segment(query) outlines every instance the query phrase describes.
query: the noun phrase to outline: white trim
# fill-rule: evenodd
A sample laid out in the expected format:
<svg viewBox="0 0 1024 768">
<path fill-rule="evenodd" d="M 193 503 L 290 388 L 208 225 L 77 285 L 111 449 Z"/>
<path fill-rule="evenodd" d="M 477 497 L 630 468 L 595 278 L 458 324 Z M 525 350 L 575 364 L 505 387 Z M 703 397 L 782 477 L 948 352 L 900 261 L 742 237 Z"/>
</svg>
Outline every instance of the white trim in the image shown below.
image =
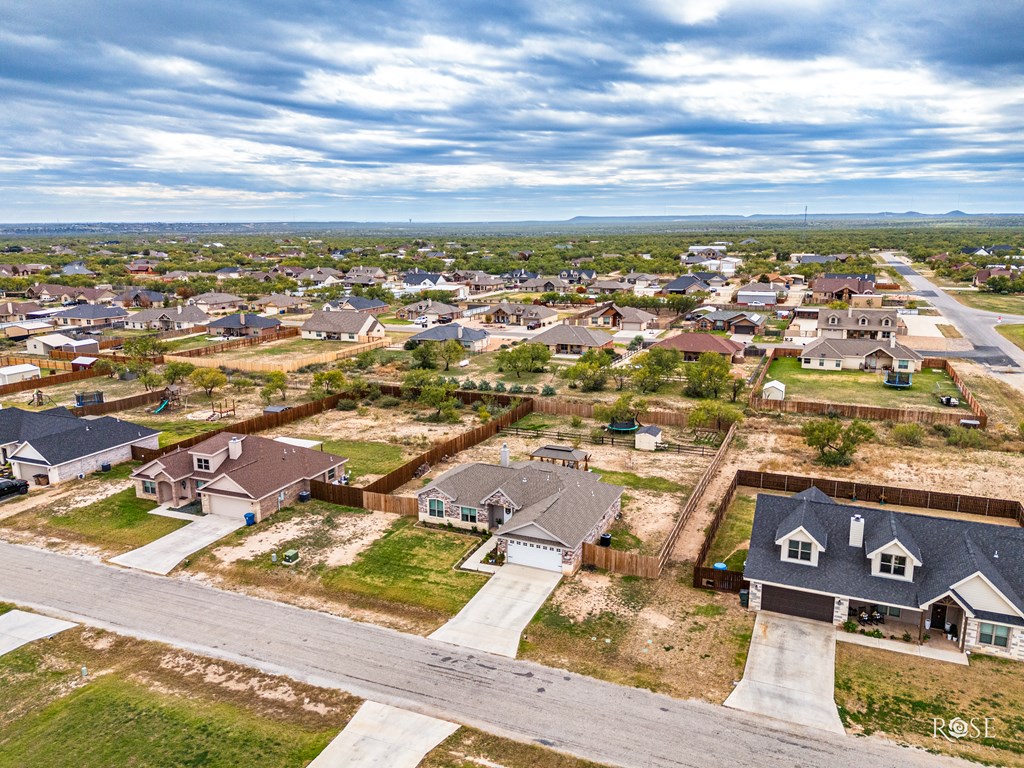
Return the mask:
<svg viewBox="0 0 1024 768">
<path fill-rule="evenodd" d="M 915 567 L 919 567 L 924 564 L 915 556 L 909 550 L 898 538 L 895 537 L 874 550 L 867 553 L 867 558 L 872 558 L 886 548 L 894 544 L 904 551 L 909 560 L 913 563 Z"/>
<path fill-rule="evenodd" d="M 817 546 L 820 552 L 825 552 L 826 548 L 802 525 L 801 525 L 786 533 L 786 534 L 775 541 L 775 545 L 781 545 L 786 541 L 792 537 L 794 533 L 801 531 Z"/>
<path fill-rule="evenodd" d="M 560 543 L 567 548 L 572 548 L 570 544 L 554 534 L 535 521 L 528 521 L 520 524 L 517 527 L 505 529 L 498 532 L 498 536 L 508 536 L 516 531 L 531 525 L 535 526 L 553 539 L 552 540 Z M 516 519 L 513 515 L 513 521 Z"/>
<path fill-rule="evenodd" d="M 1024 618 L 1024 613 L 1010 600 L 979 570 L 950 586 L 950 590 L 955 590 L 956 587 L 977 576 L 978 576 L 1009 606 L 1015 611 L 1018 617 Z"/>
</svg>

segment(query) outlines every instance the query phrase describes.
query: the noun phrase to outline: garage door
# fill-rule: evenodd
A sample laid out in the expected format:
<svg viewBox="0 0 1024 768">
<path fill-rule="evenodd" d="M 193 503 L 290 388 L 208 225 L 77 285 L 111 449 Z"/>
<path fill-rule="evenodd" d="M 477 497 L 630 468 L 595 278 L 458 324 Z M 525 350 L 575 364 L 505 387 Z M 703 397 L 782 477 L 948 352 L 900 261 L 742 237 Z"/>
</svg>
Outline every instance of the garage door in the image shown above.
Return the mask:
<svg viewBox="0 0 1024 768">
<path fill-rule="evenodd" d="M 506 562 L 510 564 L 522 565 L 551 571 L 562 572 L 562 552 L 560 548 L 531 542 L 525 542 L 508 539 Z"/>
<path fill-rule="evenodd" d="M 243 519 L 245 513 L 252 511 L 252 502 L 242 499 L 211 495 L 209 497 L 210 501 L 209 512 L 216 515 Z"/>
<path fill-rule="evenodd" d="M 762 590 L 761 609 L 794 616 L 823 621 L 831 623 L 833 619 L 834 598 L 830 596 L 814 594 L 765 585 Z"/>
</svg>

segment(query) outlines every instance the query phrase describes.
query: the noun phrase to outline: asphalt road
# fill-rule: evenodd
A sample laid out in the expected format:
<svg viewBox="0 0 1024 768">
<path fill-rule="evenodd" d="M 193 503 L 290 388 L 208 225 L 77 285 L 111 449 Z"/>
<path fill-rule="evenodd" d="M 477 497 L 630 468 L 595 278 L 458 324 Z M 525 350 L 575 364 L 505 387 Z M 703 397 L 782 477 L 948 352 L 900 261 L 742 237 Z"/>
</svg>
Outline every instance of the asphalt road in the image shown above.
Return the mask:
<svg viewBox="0 0 1024 768">
<path fill-rule="evenodd" d="M 919 294 L 951 321 L 975 347 L 974 352 L 965 356 L 998 367 L 1024 367 L 1024 352 L 1002 336 L 995 330 L 999 317 L 1003 323 L 1024 323 L 1024 315 L 1005 315 L 971 308 L 961 303 L 901 260 L 888 253 L 882 253 L 883 260 L 907 280 L 914 292 Z"/>
<path fill-rule="evenodd" d="M 194 582 L 145 574 L 22 546 L 0 543 L 0 598 L 64 618 L 238 662 L 314 684 L 343 689 L 361 697 L 469 725 L 501 735 L 547 745 L 594 761 L 639 768 L 678 766 L 755 765 L 766 768 L 827 765 L 831 768 L 865 768 L 970 765 L 871 739 L 856 739 L 793 726 L 791 730 L 777 730 L 769 720 L 699 702 L 676 700 L 642 690 L 622 687 L 531 663 L 470 651 L 426 639 L 303 609 L 218 590 Z"/>
</svg>

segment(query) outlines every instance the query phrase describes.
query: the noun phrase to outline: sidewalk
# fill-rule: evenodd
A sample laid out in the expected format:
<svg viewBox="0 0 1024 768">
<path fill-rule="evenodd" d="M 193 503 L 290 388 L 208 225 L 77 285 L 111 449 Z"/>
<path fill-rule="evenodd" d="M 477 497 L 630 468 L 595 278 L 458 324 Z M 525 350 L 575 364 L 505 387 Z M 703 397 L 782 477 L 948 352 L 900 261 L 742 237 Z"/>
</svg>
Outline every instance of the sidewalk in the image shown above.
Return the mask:
<svg viewBox="0 0 1024 768">
<path fill-rule="evenodd" d="M 961 652 L 931 647 L 926 644 L 922 645 L 884 638 L 878 638 L 847 632 L 841 629 L 837 629 L 836 634 L 837 641 L 885 650 L 954 664 L 969 665 L 968 656 Z"/>
<path fill-rule="evenodd" d="M 485 556 L 494 550 L 497 544 L 497 536 L 492 536 L 468 556 L 459 569 L 464 570 L 493 574 L 497 573 L 499 566 L 493 565 L 483 564 L 482 561 Z"/>
</svg>

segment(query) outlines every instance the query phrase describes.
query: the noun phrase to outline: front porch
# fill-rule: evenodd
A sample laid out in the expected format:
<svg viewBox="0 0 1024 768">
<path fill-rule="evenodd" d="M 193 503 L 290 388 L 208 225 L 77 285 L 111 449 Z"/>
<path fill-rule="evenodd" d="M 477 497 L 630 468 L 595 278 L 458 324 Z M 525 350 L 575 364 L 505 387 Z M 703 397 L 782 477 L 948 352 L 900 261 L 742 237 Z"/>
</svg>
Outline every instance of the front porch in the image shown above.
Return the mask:
<svg viewBox="0 0 1024 768">
<path fill-rule="evenodd" d="M 936 600 L 919 611 L 851 600 L 849 604 L 848 615 L 849 620 L 857 622 L 865 632 L 880 631 L 886 638 L 895 637 L 897 645 L 904 646 L 914 645 L 962 655 L 964 648 L 966 617 L 963 607 L 950 597 L 946 596 Z"/>
<path fill-rule="evenodd" d="M 933 637 L 923 644 L 885 637 L 881 638 L 847 632 L 841 627 L 836 628 L 836 641 L 868 647 L 950 663 L 969 666 L 969 657 L 958 648 L 957 644 L 946 639 L 944 635 Z M 881 631 L 886 632 L 886 627 L 878 627 Z M 887 632 L 898 636 L 898 632 Z"/>
</svg>

